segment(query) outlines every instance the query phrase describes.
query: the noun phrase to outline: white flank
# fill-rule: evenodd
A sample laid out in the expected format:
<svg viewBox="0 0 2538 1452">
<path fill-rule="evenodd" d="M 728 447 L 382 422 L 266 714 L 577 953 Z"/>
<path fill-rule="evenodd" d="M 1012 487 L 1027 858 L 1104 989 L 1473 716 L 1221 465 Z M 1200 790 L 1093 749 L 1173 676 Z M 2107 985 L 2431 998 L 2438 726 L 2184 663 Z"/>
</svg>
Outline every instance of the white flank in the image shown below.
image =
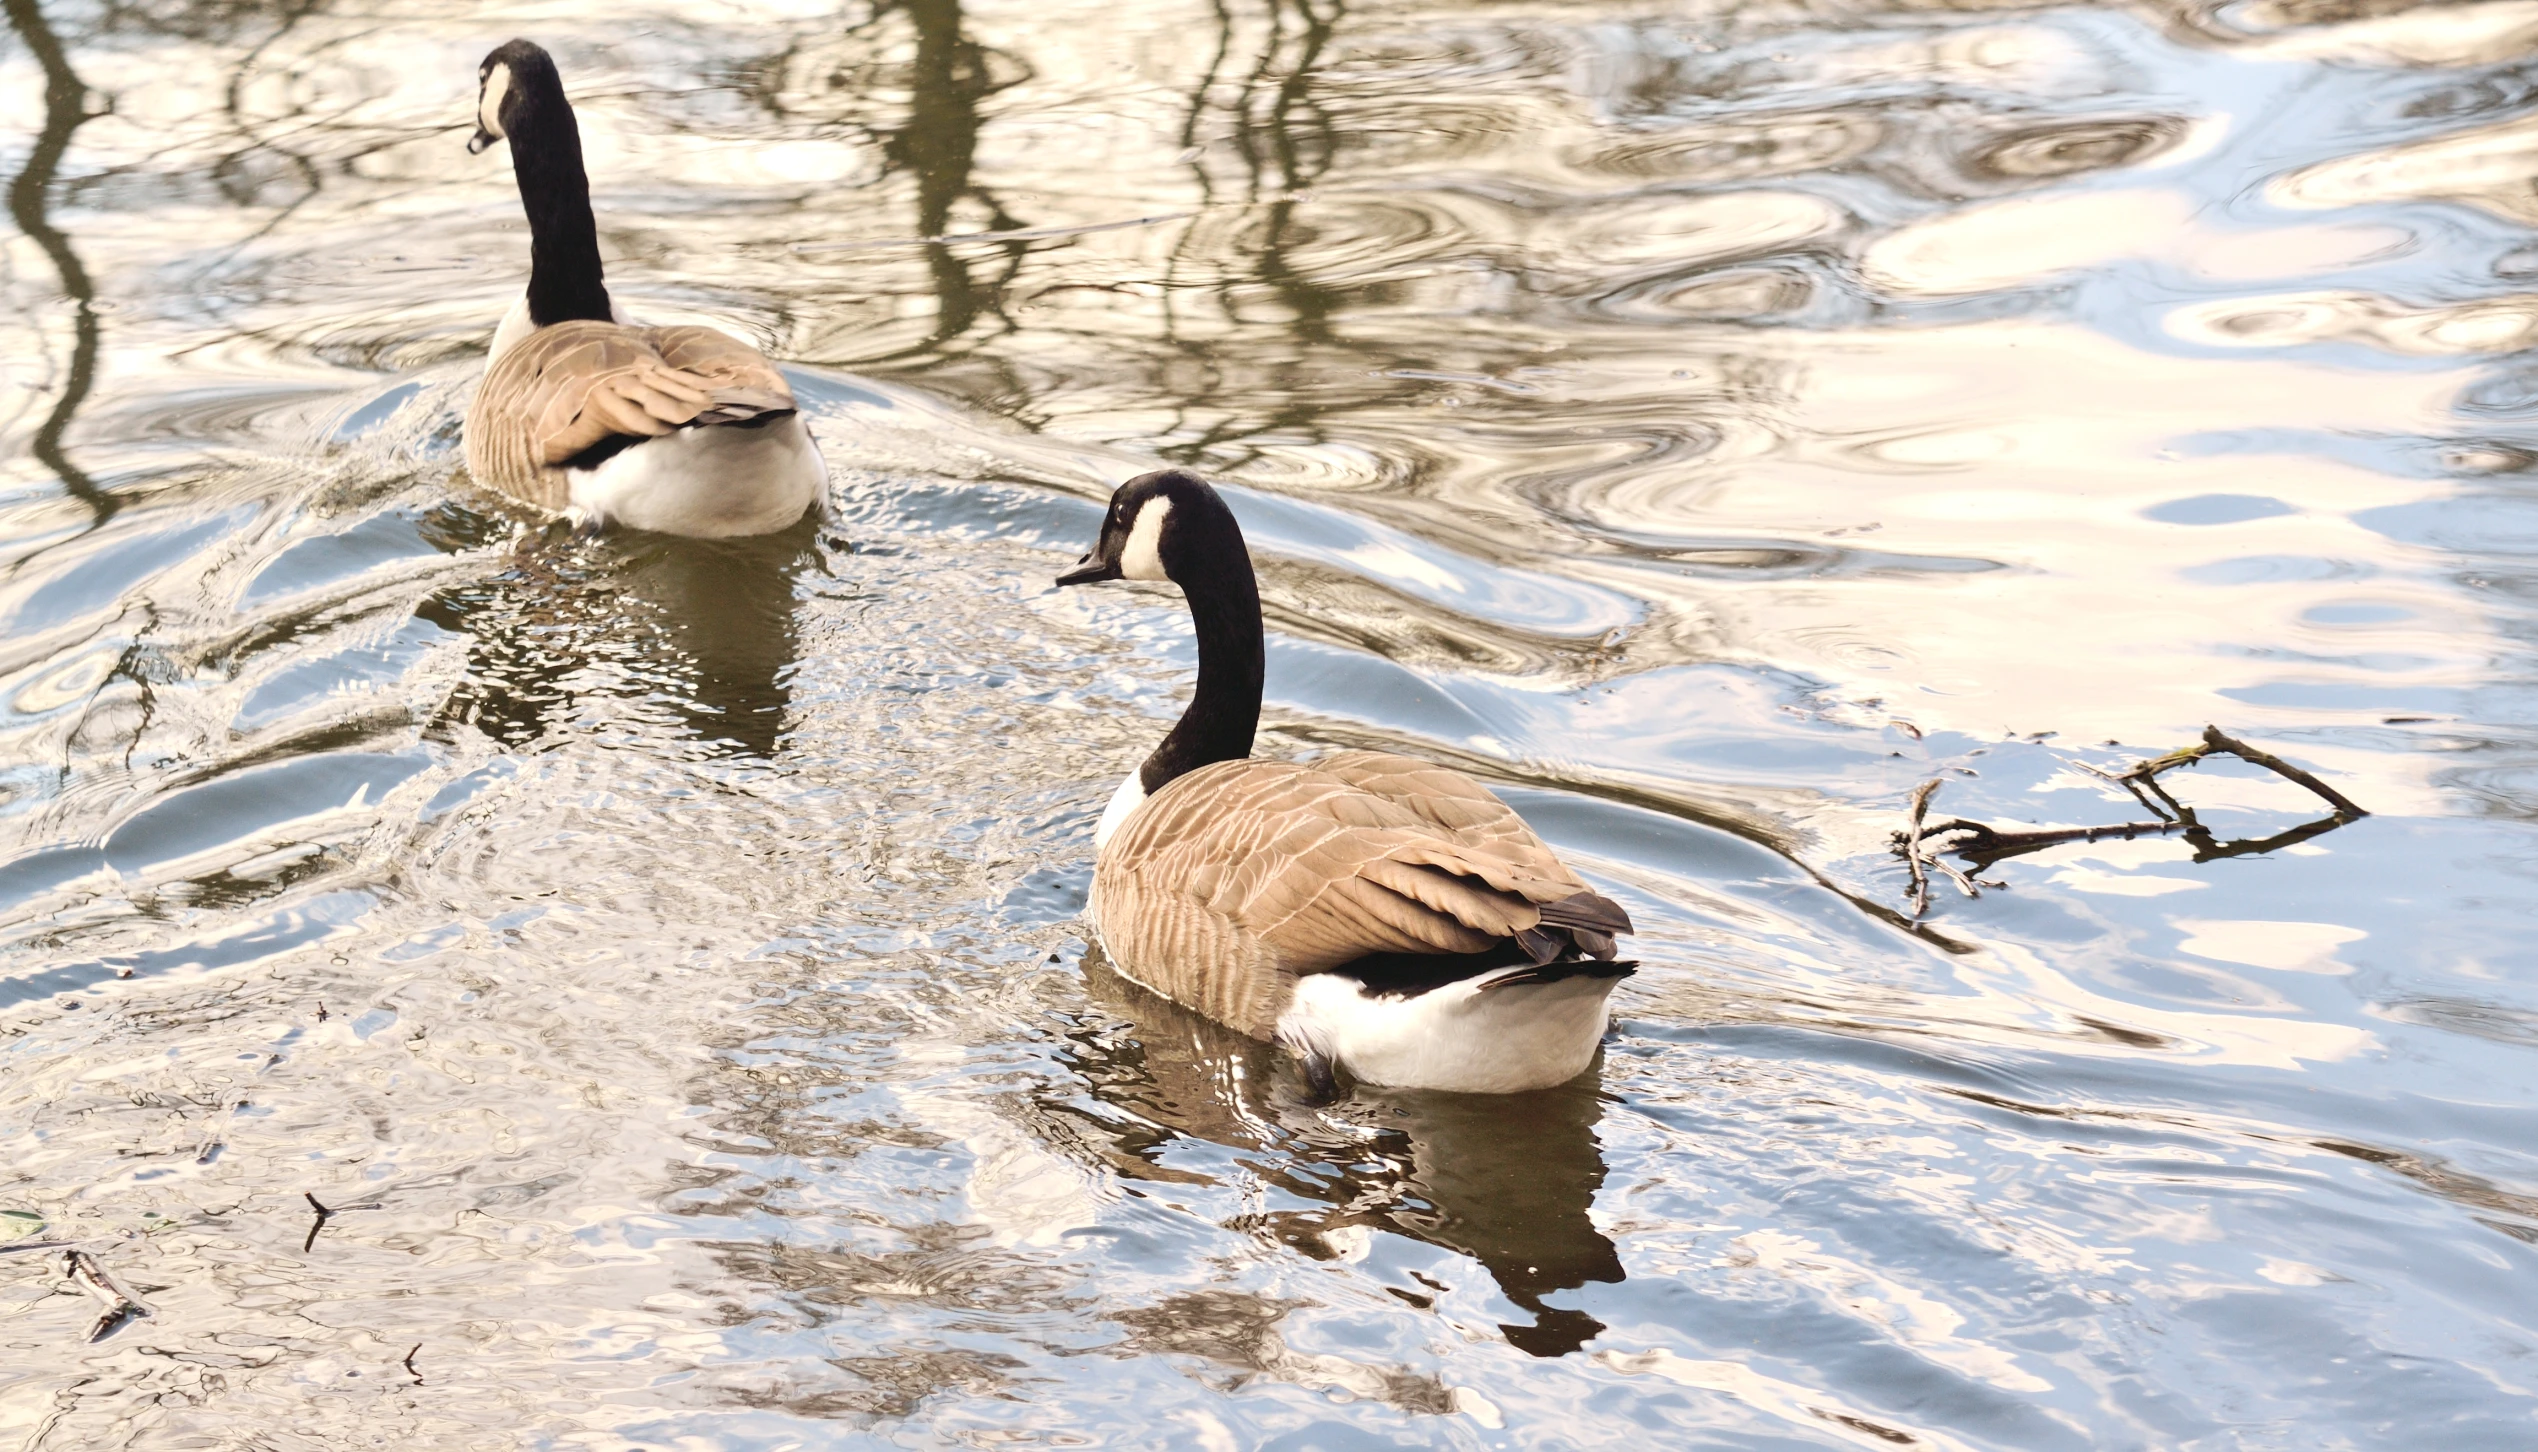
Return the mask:
<svg viewBox="0 0 2538 1452">
<path fill-rule="evenodd" d="M 1113 794 L 1097 826 L 1095 844 L 1097 854 L 1146 800 L 1146 793 L 1142 785 L 1141 768 L 1130 772 Z"/>
<path fill-rule="evenodd" d="M 826 493 L 826 468 L 799 413 L 757 428 L 710 426 L 683 429 L 628 447 L 592 469 L 570 471 L 570 504 L 582 519 L 692 537 L 736 537 L 771 532 L 792 525 Z"/>
<path fill-rule="evenodd" d="M 1120 559 L 1123 578 L 1145 581 L 1163 581 L 1169 578 L 1159 557 L 1160 538 L 1172 504 L 1170 497 L 1157 495 L 1141 507 Z"/>
<path fill-rule="evenodd" d="M 1592 1060 L 1609 1022 L 1609 997 L 1619 978 L 1581 975 L 1552 982 L 1487 989 L 1486 985 L 1528 969 L 1517 965 L 1403 999 L 1367 994 L 1355 980 L 1333 973 L 1308 974 L 1298 981 L 1293 999 L 1278 1022 L 1277 1037 L 1298 1050 L 1320 1053 L 1361 1081 L 1378 1085 L 1498 1094 L 1550 1087 L 1575 1078 Z"/>
</svg>

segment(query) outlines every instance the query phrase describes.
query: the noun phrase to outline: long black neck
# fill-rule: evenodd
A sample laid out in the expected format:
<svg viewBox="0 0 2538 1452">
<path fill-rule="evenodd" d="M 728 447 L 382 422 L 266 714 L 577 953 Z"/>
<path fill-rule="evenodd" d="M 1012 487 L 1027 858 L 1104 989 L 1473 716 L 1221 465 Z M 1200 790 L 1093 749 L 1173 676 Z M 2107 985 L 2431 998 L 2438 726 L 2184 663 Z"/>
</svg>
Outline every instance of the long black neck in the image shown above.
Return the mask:
<svg viewBox="0 0 2538 1452">
<path fill-rule="evenodd" d="M 1214 762 L 1249 757 L 1260 712 L 1264 674 L 1263 624 L 1256 579 L 1238 533 L 1231 540 L 1231 559 L 1209 559 L 1208 568 L 1193 581 L 1181 581 L 1192 614 L 1198 646 L 1199 666 L 1194 698 L 1175 727 L 1142 765 L 1141 782 L 1149 796 L 1180 775 Z"/>
<path fill-rule="evenodd" d="M 526 296 L 530 317 L 539 327 L 573 319 L 610 320 L 614 313 L 606 290 L 577 125 L 559 82 L 550 71 L 542 76 L 517 78 L 523 89 L 506 122 L 519 188 L 533 238 L 532 272 Z"/>
</svg>

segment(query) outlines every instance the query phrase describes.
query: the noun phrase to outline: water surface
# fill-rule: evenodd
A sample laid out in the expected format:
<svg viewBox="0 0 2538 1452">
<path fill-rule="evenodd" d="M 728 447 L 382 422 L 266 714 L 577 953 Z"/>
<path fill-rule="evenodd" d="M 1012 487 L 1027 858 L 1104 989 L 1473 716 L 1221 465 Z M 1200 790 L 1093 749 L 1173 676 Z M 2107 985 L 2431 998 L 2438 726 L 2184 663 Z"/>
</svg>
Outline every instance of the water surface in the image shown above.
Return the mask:
<svg viewBox="0 0 2538 1452">
<path fill-rule="evenodd" d="M 5 0 L 0 139 L 12 219 L 0 288 L 0 1381 L 0 1446 L 593 1448 L 1062 1445 L 2525 1449 L 2538 1440 L 2538 830 L 2531 645 L 2538 601 L 2538 5 L 1353 3 L 458 6 Z M 1640 923 L 1601 1066 L 1565 1090 L 1496 1101 L 1372 1091 L 1316 1108 L 1279 1057 L 1142 995 L 1087 951 L 1080 922 L 1099 807 L 1177 709 L 1194 661 L 1178 601 L 1149 587 L 1054 590 L 1115 481 L 1166 462 L 1225 480 L 1260 561 L 1271 624 L 1266 752 L 1389 746 L 1482 774 Z M 737 328 L 788 363 L 837 478 L 828 520 L 736 545 L 568 536 L 507 514 L 463 480 L 456 421 L 527 250 L 505 158 L 464 154 L 477 58 L 524 30 L 556 51 L 579 108 L 614 288 L 640 314 Z M 1943 813 L 2021 827 L 2138 819 L 2104 772 L 2191 742 L 2211 722 L 2320 772 L 2374 815 L 2235 856 L 2323 816 L 2306 793 L 2234 761 L 2174 778 L 2213 835 L 2077 843 L 2010 860 L 1915 923 L 1888 836 L 1926 779 Z M 100 1339 L 50 1240 L 87 1246 L 155 1312 Z"/>
</svg>

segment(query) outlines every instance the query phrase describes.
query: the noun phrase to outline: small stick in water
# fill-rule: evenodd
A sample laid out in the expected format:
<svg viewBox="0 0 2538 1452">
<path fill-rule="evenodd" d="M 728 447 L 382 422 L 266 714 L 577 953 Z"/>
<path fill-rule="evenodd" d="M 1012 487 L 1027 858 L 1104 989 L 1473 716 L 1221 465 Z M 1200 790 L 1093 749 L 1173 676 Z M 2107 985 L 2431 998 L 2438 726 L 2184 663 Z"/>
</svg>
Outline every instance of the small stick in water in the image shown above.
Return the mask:
<svg viewBox="0 0 2538 1452">
<path fill-rule="evenodd" d="M 374 1210 L 384 1208 L 383 1202 L 374 1201 L 357 1204 L 329 1207 L 317 1200 L 313 1193 L 303 1192 L 303 1196 L 316 1214 L 304 1240 L 303 1249 L 304 1255 L 310 1251 L 318 1234 L 333 1217 L 346 1211 Z"/>
<path fill-rule="evenodd" d="M 425 1382 L 414 1363 L 415 1356 L 419 1353 L 421 1343 L 416 1343 L 405 1355 L 402 1364 L 406 1371 L 413 1376 L 415 1385 L 421 1385 Z"/>
<path fill-rule="evenodd" d="M 2133 780 L 2129 772 L 2121 775 L 2108 772 L 2088 763 L 2074 760 L 2071 764 L 2092 775 L 2124 787 L 2131 795 L 2155 815 L 2166 820 L 2167 814 L 2163 808 L 2143 791 L 2141 784 Z"/>
<path fill-rule="evenodd" d="M 240 1098 L 220 1110 L 209 1123 L 198 1145 L 195 1157 L 196 1164 L 207 1164 L 216 1159 L 225 1147 L 225 1131 L 239 1110 L 248 1106 L 249 1100 Z"/>
<path fill-rule="evenodd" d="M 1942 849 L 1972 859 L 1988 860 L 2070 842 L 2093 842 L 2117 836 L 2129 841 L 2142 834 L 2158 835 L 2183 828 L 2188 824 L 2176 821 L 2130 822 L 2097 827 L 2000 832 L 1983 823 L 1953 819 L 1925 829 L 1924 840 L 1956 833 L 1967 834 L 1966 839 Z"/>
<path fill-rule="evenodd" d="M 2203 735 L 2204 744 L 2212 750 L 2225 751 L 2251 763 L 2272 771 L 2318 795 L 2337 811 L 2353 818 L 2369 816 L 2368 812 L 2307 771 L 2292 765 L 2275 756 L 2226 735 L 2213 725 L 2207 725 Z"/>
<path fill-rule="evenodd" d="M 1923 825 L 1929 802 L 1943 783 L 1935 778 L 1918 786 L 1911 797 L 1908 828 L 1901 843 L 1913 883 L 1912 916 L 1917 920 L 1927 911 L 1929 891 L 1928 878 L 1925 868 L 1926 854 L 1922 844 L 1924 833 Z"/>
<path fill-rule="evenodd" d="M 64 1271 L 70 1279 L 102 1306 L 103 1312 L 86 1339 L 92 1343 L 103 1339 L 131 1318 L 151 1316 L 151 1309 L 116 1281 L 96 1258 L 85 1250 L 71 1249 L 64 1254 Z"/>
<path fill-rule="evenodd" d="M 2194 764 L 2215 753 L 2233 755 L 2285 778 L 2317 795 L 2339 813 L 2354 820 L 2370 814 L 2311 773 L 2272 754 L 2221 732 L 2217 726 L 2206 724 L 2199 743 L 2138 764 L 2115 779 L 2128 783 L 2138 782 L 2159 792 L 2154 778 L 2169 769 Z"/>
<path fill-rule="evenodd" d="M 1928 857 L 1928 865 L 1948 878 L 1968 899 L 1977 898 L 1981 895 L 1977 883 L 1968 874 L 1934 854 Z"/>
</svg>

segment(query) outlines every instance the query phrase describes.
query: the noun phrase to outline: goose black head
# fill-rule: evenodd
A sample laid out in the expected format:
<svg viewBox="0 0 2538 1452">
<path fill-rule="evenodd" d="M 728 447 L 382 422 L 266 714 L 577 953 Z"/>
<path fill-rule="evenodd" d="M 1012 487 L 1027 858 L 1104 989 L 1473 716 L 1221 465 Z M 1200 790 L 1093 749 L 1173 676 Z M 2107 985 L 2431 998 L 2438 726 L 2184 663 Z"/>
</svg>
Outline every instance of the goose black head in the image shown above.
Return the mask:
<svg viewBox="0 0 2538 1452">
<path fill-rule="evenodd" d="M 1073 569 L 1056 578 L 1060 586 L 1121 579 L 1176 582 L 1187 589 L 1225 571 L 1250 572 L 1250 562 L 1234 517 L 1216 490 L 1198 477 L 1176 469 L 1143 474 L 1122 484 L 1113 494 L 1098 540 Z"/>
<path fill-rule="evenodd" d="M 478 125 L 467 145 L 471 154 L 477 154 L 520 131 L 523 112 L 548 95 L 561 97 L 562 86 L 552 58 L 543 48 L 525 39 L 512 39 L 489 53 L 480 64 L 480 91 L 477 112 Z"/>
</svg>

